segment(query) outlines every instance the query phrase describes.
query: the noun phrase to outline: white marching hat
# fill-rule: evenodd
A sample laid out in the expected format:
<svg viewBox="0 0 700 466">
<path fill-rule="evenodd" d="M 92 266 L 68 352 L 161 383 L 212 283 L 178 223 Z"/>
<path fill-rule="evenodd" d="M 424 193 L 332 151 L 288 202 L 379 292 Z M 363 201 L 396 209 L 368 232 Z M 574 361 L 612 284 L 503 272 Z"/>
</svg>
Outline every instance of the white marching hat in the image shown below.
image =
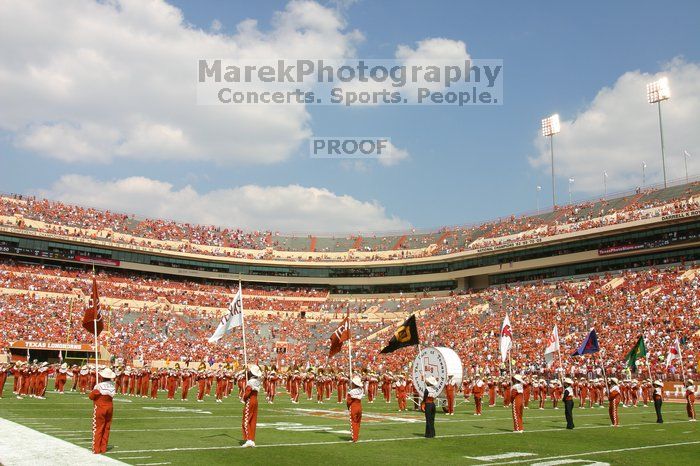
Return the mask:
<svg viewBox="0 0 700 466">
<path fill-rule="evenodd" d="M 570 378 L 565 378 L 564 381 L 564 383 L 569 384 L 573 384 L 573 380 Z"/>
<path fill-rule="evenodd" d="M 524 380 L 522 376 L 518 374 L 514 374 L 516 375 L 513 375 L 513 379 L 521 383 L 524 383 Z"/>
<path fill-rule="evenodd" d="M 351 380 L 353 384 L 354 385 L 360 387 L 363 385 L 362 380 L 359 376 L 353 376 Z"/>
<path fill-rule="evenodd" d="M 248 368 L 251 374 L 255 377 L 259 377 L 263 374 L 262 373 L 258 365 L 254 364 L 252 364 L 248 366 Z"/>
<path fill-rule="evenodd" d="M 661 380 L 657 380 L 653 382 L 653 385 L 659 387 L 663 387 L 663 382 L 659 381 Z"/>
<path fill-rule="evenodd" d="M 107 367 L 99 371 L 99 376 L 105 379 L 113 379 L 117 376 L 116 375 L 111 369 Z"/>
<path fill-rule="evenodd" d="M 619 383 L 618 379 L 614 377 L 609 378 L 610 382 L 616 385 Z"/>
<path fill-rule="evenodd" d="M 437 380 L 432 376 L 427 376 L 425 380 L 426 384 L 431 386 L 436 387 L 437 385 Z"/>
</svg>

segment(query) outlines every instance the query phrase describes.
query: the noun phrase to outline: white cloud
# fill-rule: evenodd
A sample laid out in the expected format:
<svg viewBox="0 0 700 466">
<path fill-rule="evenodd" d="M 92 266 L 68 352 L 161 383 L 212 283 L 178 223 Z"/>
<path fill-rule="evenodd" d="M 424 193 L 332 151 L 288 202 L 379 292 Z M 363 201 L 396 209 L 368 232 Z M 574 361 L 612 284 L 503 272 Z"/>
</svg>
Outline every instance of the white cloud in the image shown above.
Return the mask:
<svg viewBox="0 0 700 466">
<path fill-rule="evenodd" d="M 18 147 L 67 162 L 88 161 L 106 162 L 118 157 L 130 158 L 210 160 L 223 163 L 273 163 L 289 157 L 310 134 L 309 115 L 304 106 L 283 106 L 204 107 L 196 104 L 196 62 L 201 58 L 347 57 L 354 54 L 354 45 L 363 38 L 358 31 L 348 31 L 340 13 L 333 8 L 302 0 L 291 1 L 284 10 L 274 14 L 269 28 L 260 31 L 255 20 L 242 21 L 232 36 L 220 32 L 218 21 L 211 24 L 211 32 L 194 28 L 185 21 L 180 10 L 162 1 L 122 0 L 99 2 L 88 0 L 57 2 L 50 0 L 0 1 L 0 107 L 0 129 L 10 131 Z"/>
<path fill-rule="evenodd" d="M 109 181 L 104 181 L 81 175 L 64 175 L 50 189 L 37 191 L 40 196 L 65 202 L 136 214 L 152 218 L 171 219 L 188 222 L 254 229 L 267 229 L 292 232 L 341 232 L 405 230 L 411 227 L 409 223 L 387 213 L 384 207 L 375 201 L 362 201 L 346 195 L 338 195 L 325 189 L 295 185 L 281 186 L 263 186 L 249 185 L 200 193 L 189 185 L 177 190 L 172 184 L 143 177 L 133 177 Z"/>
<path fill-rule="evenodd" d="M 219 32 L 222 28 L 223 26 L 220 20 L 216 19 L 214 19 L 211 24 L 210 27 L 211 30 L 215 32 Z"/>
<path fill-rule="evenodd" d="M 409 154 L 406 150 L 399 148 L 395 146 L 390 141 L 389 146 L 389 151 L 385 154 L 380 155 L 379 159 L 378 159 L 381 164 L 385 166 L 393 166 L 397 164 L 401 161 L 409 158 Z"/>
<path fill-rule="evenodd" d="M 665 142 L 667 175 L 668 180 L 685 177 L 682 152 L 686 148 L 691 154 L 700 154 L 700 112 L 700 65 L 676 59 L 663 66 L 660 72 L 653 74 L 631 71 L 624 74 L 611 87 L 600 90 L 590 104 L 571 119 L 562 119 L 562 132 L 554 137 L 555 165 L 560 186 L 566 186 L 565 180 L 570 176 L 575 178 L 575 190 L 589 194 L 600 194 L 603 190 L 603 170 L 608 172 L 608 191 L 621 190 L 642 184 L 642 161 L 647 162 L 647 182 L 662 182 L 662 173 L 657 108 L 646 102 L 646 84 L 663 76 L 668 77 L 672 94 L 671 99 L 662 104 L 663 124 Z M 550 158 L 548 141 L 538 135 L 535 141 L 539 154 L 529 160 L 532 166 L 549 174 Z M 700 171 L 700 156 L 689 159 L 688 166 L 691 175 Z"/>
</svg>

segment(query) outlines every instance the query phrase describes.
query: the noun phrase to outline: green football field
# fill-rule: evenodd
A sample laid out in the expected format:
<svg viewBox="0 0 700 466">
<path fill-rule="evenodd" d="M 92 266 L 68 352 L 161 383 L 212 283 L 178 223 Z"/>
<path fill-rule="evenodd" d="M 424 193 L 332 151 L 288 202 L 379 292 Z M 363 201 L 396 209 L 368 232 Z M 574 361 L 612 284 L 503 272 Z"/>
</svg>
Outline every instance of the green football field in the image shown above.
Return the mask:
<svg viewBox="0 0 700 466">
<path fill-rule="evenodd" d="M 664 425 L 656 424 L 653 408 L 620 408 L 621 428 L 610 428 L 606 409 L 574 409 L 576 430 L 564 430 L 564 409 L 530 409 L 525 411 L 525 434 L 513 434 L 510 410 L 501 406 L 486 408 L 483 417 L 473 417 L 473 403 L 460 404 L 454 417 L 439 414 L 436 423 L 437 439 L 423 439 L 424 422 L 420 412 L 397 413 L 395 401 L 365 403 L 360 443 L 349 443 L 349 423 L 344 406 L 333 401 L 322 404 L 305 401 L 293 406 L 286 395 L 280 394 L 273 406 L 261 401 L 258 419 L 257 448 L 241 450 L 241 404 L 235 395 L 218 405 L 211 396 L 204 403 L 167 401 L 160 392 L 157 400 L 117 396 L 108 456 L 130 464 L 147 465 L 163 464 L 192 465 L 245 463 L 250 464 L 419 464 L 569 464 L 698 464 L 700 457 L 700 438 L 697 423 L 688 423 L 683 404 L 664 403 Z M 90 448 L 92 402 L 77 394 L 58 395 L 49 391 L 46 400 L 16 399 L 11 395 L 11 378 L 5 388 L 5 398 L 0 401 L 0 417 L 85 448 Z"/>
</svg>

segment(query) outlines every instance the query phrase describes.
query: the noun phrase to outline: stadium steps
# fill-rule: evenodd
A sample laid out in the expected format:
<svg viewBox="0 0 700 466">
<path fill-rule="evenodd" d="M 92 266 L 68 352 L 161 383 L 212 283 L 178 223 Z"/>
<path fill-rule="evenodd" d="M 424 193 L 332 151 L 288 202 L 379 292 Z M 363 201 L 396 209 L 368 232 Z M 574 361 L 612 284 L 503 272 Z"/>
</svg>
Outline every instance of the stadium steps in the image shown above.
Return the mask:
<svg viewBox="0 0 700 466">
<path fill-rule="evenodd" d="M 690 269 L 683 273 L 679 278 L 686 281 L 691 281 L 696 277 L 698 273 L 698 269 Z"/>
<path fill-rule="evenodd" d="M 354 241 L 352 247 L 352 249 L 358 250 L 362 245 L 363 239 L 363 237 L 361 236 L 357 236 Z"/>
<path fill-rule="evenodd" d="M 610 281 L 605 284 L 600 288 L 603 290 L 612 290 L 617 288 L 623 284 L 625 283 L 625 279 L 621 277 L 615 277 Z"/>
<path fill-rule="evenodd" d="M 407 237 L 407 235 L 402 235 L 392 247 L 392 250 L 397 250 L 401 248 L 406 241 Z"/>
</svg>

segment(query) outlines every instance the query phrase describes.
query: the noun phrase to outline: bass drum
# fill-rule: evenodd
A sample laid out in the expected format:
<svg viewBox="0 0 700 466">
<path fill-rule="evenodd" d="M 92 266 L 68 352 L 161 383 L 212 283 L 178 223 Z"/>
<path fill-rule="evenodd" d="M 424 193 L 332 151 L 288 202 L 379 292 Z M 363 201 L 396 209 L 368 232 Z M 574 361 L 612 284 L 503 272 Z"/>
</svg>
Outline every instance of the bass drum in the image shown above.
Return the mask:
<svg viewBox="0 0 700 466">
<path fill-rule="evenodd" d="M 448 376 L 452 375 L 454 380 L 457 385 L 456 390 L 461 386 L 463 369 L 461 361 L 456 352 L 449 348 L 445 347 L 432 347 L 423 349 L 413 362 L 412 371 L 412 378 L 413 384 L 420 396 L 424 394 L 425 386 L 424 377 L 433 376 L 437 381 L 437 389 L 438 396 L 442 393 L 447 381 Z"/>
</svg>

